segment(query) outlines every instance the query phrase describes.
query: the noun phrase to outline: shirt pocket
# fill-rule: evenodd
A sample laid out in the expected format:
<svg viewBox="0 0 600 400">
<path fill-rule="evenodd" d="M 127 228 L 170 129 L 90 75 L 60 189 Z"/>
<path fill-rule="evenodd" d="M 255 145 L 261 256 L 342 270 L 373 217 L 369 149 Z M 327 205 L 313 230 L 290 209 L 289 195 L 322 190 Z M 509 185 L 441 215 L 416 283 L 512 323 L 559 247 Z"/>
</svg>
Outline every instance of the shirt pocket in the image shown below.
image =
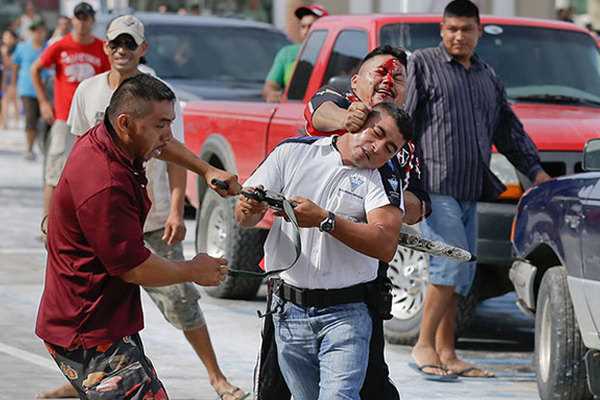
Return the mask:
<svg viewBox="0 0 600 400">
<path fill-rule="evenodd" d="M 334 206 L 329 210 L 336 214 L 356 222 L 366 222 L 366 217 L 364 207 L 364 193 L 355 193 L 345 188 L 341 187 L 337 189 L 337 190 L 334 196 Z"/>
</svg>

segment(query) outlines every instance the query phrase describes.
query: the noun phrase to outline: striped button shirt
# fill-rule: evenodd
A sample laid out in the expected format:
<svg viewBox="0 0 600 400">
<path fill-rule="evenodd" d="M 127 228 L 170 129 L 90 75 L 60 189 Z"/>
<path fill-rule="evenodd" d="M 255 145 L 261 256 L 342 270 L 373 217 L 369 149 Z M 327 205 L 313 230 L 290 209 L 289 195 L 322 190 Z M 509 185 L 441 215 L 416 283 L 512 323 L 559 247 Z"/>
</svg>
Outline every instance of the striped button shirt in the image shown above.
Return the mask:
<svg viewBox="0 0 600 400">
<path fill-rule="evenodd" d="M 415 51 L 409 58 L 406 109 L 412 115 L 415 125 L 415 136 L 421 145 L 423 156 L 425 189 L 432 193 L 447 195 L 462 200 L 494 200 L 505 188 L 501 181 L 489 169 L 492 144 L 521 172 L 533 179 L 541 167 L 537 149 L 508 103 L 503 85 L 496 76 L 492 68 L 475 55 L 471 61 L 471 67 L 467 69 L 448 54 L 441 43 L 438 47 Z"/>
</svg>

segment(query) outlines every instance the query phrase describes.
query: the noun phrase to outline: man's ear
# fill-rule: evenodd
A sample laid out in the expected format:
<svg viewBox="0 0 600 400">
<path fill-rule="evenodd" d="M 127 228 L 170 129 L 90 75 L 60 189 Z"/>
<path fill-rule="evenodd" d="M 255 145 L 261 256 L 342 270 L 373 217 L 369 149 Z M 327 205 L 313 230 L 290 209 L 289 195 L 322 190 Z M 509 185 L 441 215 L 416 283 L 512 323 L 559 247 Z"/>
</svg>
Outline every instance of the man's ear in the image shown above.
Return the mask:
<svg viewBox="0 0 600 400">
<path fill-rule="evenodd" d="M 111 51 L 108 45 L 108 41 L 107 40 L 103 42 L 103 50 L 106 55 L 109 56 L 111 55 Z"/>
<path fill-rule="evenodd" d="M 354 91 L 355 93 L 358 82 L 359 77 L 358 74 L 354 74 L 351 78 L 351 87 L 353 93 Z"/>
<path fill-rule="evenodd" d="M 145 41 L 140 45 L 141 49 L 141 56 L 145 56 L 148 50 L 149 46 L 147 42 Z"/>
<path fill-rule="evenodd" d="M 126 134 L 129 137 L 132 131 L 132 121 L 129 115 L 124 113 L 118 115 L 115 121 L 115 128 L 118 132 Z"/>
</svg>

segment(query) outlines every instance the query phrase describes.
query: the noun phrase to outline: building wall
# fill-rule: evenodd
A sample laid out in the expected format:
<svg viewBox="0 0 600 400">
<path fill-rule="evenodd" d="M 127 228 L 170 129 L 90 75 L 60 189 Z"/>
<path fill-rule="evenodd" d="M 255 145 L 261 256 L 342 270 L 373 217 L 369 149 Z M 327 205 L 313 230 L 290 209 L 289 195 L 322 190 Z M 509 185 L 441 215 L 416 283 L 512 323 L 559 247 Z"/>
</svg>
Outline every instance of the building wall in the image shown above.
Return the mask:
<svg viewBox="0 0 600 400">
<path fill-rule="evenodd" d="M 600 0 L 588 0 L 588 14 L 590 15 L 592 24 L 594 29 L 598 31 L 600 31 Z"/>
</svg>

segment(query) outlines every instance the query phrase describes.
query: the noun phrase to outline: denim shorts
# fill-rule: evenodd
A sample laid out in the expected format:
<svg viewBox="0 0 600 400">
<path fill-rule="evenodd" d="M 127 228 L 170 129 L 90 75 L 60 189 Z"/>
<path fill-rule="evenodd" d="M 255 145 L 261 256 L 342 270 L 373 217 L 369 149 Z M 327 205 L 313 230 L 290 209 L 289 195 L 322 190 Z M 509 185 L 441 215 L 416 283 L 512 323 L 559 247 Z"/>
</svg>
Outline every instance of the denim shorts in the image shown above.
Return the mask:
<svg viewBox="0 0 600 400">
<path fill-rule="evenodd" d="M 145 290 L 161 312 L 166 320 L 177 329 L 186 331 L 199 328 L 206 325 L 204 316 L 199 306 L 198 301 L 200 294 L 194 283 L 188 282 L 160 287 L 144 287 Z M 154 231 L 150 232 L 144 234 L 144 240 L 149 249 L 159 256 L 172 260 L 184 260 L 182 243 L 169 246 L 161 239 L 164 233 L 164 229 Z"/>
<path fill-rule="evenodd" d="M 476 255 L 477 223 L 476 201 L 461 201 L 449 196 L 431 194 L 432 213 L 421 225 L 423 236 L 431 240 L 441 241 L 454 246 L 461 247 Z M 465 296 L 469 293 L 475 276 L 476 262 L 457 262 L 445 257 L 432 256 L 430 259 L 429 274 L 430 283 L 443 286 L 453 286 L 458 294 Z"/>
</svg>

